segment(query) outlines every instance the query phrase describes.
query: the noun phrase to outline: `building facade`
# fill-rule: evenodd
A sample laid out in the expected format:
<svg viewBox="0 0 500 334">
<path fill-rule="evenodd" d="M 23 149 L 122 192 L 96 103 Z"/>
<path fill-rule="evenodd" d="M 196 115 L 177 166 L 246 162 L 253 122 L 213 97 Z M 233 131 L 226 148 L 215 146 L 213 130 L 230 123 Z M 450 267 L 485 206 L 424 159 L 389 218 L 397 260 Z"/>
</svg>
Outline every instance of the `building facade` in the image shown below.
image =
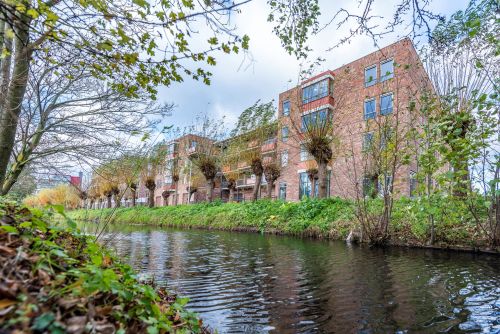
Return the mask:
<svg viewBox="0 0 500 334">
<path fill-rule="evenodd" d="M 391 124 L 401 138 L 398 142 L 407 146 L 404 151 L 409 152 L 418 148 L 414 143 L 405 142 L 403 135 L 413 128 L 418 128 L 421 121 L 416 114 L 419 102 L 419 95 L 430 87 L 429 80 L 413 45 L 409 39 L 404 39 L 334 70 L 326 71 L 304 81 L 295 87 L 279 94 L 279 118 L 280 127 L 277 146 L 278 154 L 281 158 L 282 171 L 276 187 L 276 197 L 286 200 L 296 201 L 305 196 L 310 196 L 317 191 L 317 187 L 307 174 L 308 169 L 316 167 L 315 161 L 308 153 L 303 144 L 305 128 L 309 122 L 320 120 L 332 122 L 333 150 L 333 158 L 327 169 L 327 195 L 353 198 L 365 189 L 368 182 L 373 182 L 375 187 L 382 187 L 380 177 L 376 180 L 370 180 L 371 175 L 366 175 L 366 156 L 364 149 L 380 131 L 383 124 Z M 393 190 L 397 196 L 410 196 L 415 185 L 416 157 L 408 162 L 397 166 L 394 180 L 388 178 L 387 182 L 393 182 Z"/>
<path fill-rule="evenodd" d="M 418 144 L 403 137 L 412 129 L 419 128 L 422 121 L 415 110 L 419 107 L 419 97 L 425 90 L 432 89 L 429 80 L 411 40 L 403 39 L 334 70 L 329 70 L 302 81 L 297 86 L 279 94 L 278 127 L 274 133 L 260 141 L 249 140 L 244 150 L 259 152 L 264 164 L 275 161 L 280 168 L 280 174 L 272 190 L 272 198 L 295 202 L 305 197 L 311 197 L 318 192 L 318 184 L 308 171 L 318 167 L 314 159 L 308 152 L 304 144 L 307 125 L 316 122 L 331 122 L 331 129 L 333 157 L 327 167 L 327 196 L 337 196 L 347 198 L 366 195 L 368 185 L 381 191 L 383 184 L 391 183 L 395 196 L 411 196 L 415 188 L 416 156 L 409 153 L 418 151 Z M 206 181 L 191 163 L 189 156 L 197 152 L 202 142 L 206 144 L 209 139 L 189 134 L 167 143 L 165 168 L 156 175 L 155 206 L 161 206 L 194 203 L 206 200 Z M 252 200 L 256 177 L 252 174 L 251 163 L 246 159 L 223 163 L 216 178 L 213 199 L 229 200 L 229 175 L 235 179 L 234 201 Z M 390 175 L 367 175 L 370 160 L 365 150 L 378 137 L 379 145 L 383 145 L 385 133 L 381 134 L 381 129 L 387 125 L 392 136 L 400 137 L 399 149 L 410 157 L 405 163 L 394 165 L 395 172 Z M 138 204 L 146 204 L 148 190 L 141 184 L 138 190 Z M 223 142 L 210 142 L 222 151 L 226 150 L 233 137 Z M 264 197 L 267 191 L 267 182 L 263 176 L 259 196 Z"/>
</svg>

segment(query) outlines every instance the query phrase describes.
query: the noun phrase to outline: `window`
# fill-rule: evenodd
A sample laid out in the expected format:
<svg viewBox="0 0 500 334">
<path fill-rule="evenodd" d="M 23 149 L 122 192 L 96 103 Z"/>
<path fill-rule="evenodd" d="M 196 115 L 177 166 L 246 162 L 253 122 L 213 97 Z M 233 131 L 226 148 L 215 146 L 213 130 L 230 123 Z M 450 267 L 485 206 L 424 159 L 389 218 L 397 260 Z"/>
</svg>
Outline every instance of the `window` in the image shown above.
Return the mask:
<svg viewBox="0 0 500 334">
<path fill-rule="evenodd" d="M 168 145 L 167 150 L 167 154 L 169 154 L 169 155 L 174 153 L 175 152 L 176 144 L 174 143 L 172 143 Z"/>
<path fill-rule="evenodd" d="M 375 65 L 372 66 L 365 69 L 365 87 L 368 87 L 374 85 L 376 82 L 377 84 L 377 66 Z"/>
<path fill-rule="evenodd" d="M 371 149 L 373 142 L 373 132 L 368 132 L 363 134 L 362 150 L 365 151 L 367 151 Z"/>
<path fill-rule="evenodd" d="M 193 140 L 191 140 L 190 143 L 190 148 L 196 148 L 197 146 L 197 141 Z"/>
<path fill-rule="evenodd" d="M 287 100 L 282 103 L 282 107 L 283 111 L 282 111 L 284 116 L 289 116 L 290 112 L 290 102 L 291 101 Z"/>
<path fill-rule="evenodd" d="M 417 190 L 417 183 L 416 172 L 412 171 L 410 171 L 409 176 L 409 196 L 412 198 L 416 196 Z"/>
<path fill-rule="evenodd" d="M 391 93 L 388 94 L 382 95 L 380 99 L 380 114 L 383 115 L 387 115 L 393 112 L 393 94 Z"/>
<path fill-rule="evenodd" d="M 303 98 L 302 96 L 303 102 L 304 104 L 324 97 L 328 96 L 329 92 L 329 79 L 325 79 L 316 83 L 315 83 L 303 88 L 302 92 Z"/>
<path fill-rule="evenodd" d="M 376 112 L 376 102 L 375 98 L 371 98 L 373 99 L 367 100 L 364 103 L 364 120 L 373 119 L 375 118 Z"/>
<path fill-rule="evenodd" d="M 281 130 L 281 136 L 282 142 L 287 142 L 289 135 L 289 128 L 287 126 L 283 126 Z"/>
<path fill-rule="evenodd" d="M 279 185 L 279 192 L 278 196 L 280 200 L 286 200 L 286 190 L 287 186 L 286 182 L 280 182 Z"/>
<path fill-rule="evenodd" d="M 301 131 L 304 132 L 307 130 L 311 130 L 316 128 L 320 128 L 325 125 L 327 120 L 329 121 L 330 115 L 329 110 L 327 109 L 322 109 L 302 116 L 301 123 Z"/>
<path fill-rule="evenodd" d="M 281 154 L 281 166 L 283 167 L 287 166 L 288 162 L 288 150 L 284 150 Z"/>
<path fill-rule="evenodd" d="M 304 172 L 299 174 L 299 199 L 302 199 L 304 196 L 309 197 L 311 193 L 311 185 L 309 177 L 307 172 Z"/>
<path fill-rule="evenodd" d="M 392 185 L 392 176 L 388 175 L 380 175 L 378 179 L 378 193 L 383 196 L 386 194 L 390 194 Z"/>
<path fill-rule="evenodd" d="M 392 59 L 381 63 L 380 78 L 380 82 L 382 82 L 391 78 L 394 76 L 394 64 Z"/>
<path fill-rule="evenodd" d="M 306 161 L 311 159 L 310 155 L 306 148 L 304 144 L 301 144 L 300 147 L 300 161 Z"/>
</svg>

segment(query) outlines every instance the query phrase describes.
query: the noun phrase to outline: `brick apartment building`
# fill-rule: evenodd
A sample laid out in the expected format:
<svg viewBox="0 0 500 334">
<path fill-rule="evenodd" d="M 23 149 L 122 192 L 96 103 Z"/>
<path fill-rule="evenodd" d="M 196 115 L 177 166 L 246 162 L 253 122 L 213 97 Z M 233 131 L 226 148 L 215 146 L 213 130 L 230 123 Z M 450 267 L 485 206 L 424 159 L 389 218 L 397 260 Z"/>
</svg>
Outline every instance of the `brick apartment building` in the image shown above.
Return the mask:
<svg viewBox="0 0 500 334">
<path fill-rule="evenodd" d="M 409 108 L 410 104 L 418 105 L 418 94 L 430 87 L 429 80 L 410 39 L 403 39 L 334 70 L 325 71 L 301 82 L 295 87 L 279 94 L 278 121 L 277 134 L 260 143 L 248 142 L 248 149 L 261 150 L 265 159 L 277 159 L 281 169 L 281 175 L 275 184 L 272 197 L 290 201 L 297 201 L 318 191 L 317 184 L 308 177 L 307 169 L 315 167 L 315 162 L 305 149 L 303 142 L 304 124 L 313 119 L 324 119 L 332 122 L 333 134 L 337 143 L 334 149 L 334 158 L 327 168 L 327 195 L 353 198 L 367 179 L 360 167 L 364 163 L 363 147 L 373 136 L 373 124 L 378 124 L 382 120 L 398 120 L 398 131 L 404 132 L 413 127 L 418 127 L 420 121 Z M 193 135 L 186 135 L 167 144 L 166 170 L 156 176 L 155 206 L 193 203 L 206 200 L 205 181 L 198 175 L 195 180 L 193 167 L 188 156 L 196 151 L 198 143 L 208 139 Z M 237 201 L 251 200 L 255 180 L 248 162 L 242 161 L 232 165 L 223 165 L 215 182 L 214 199 L 229 200 L 229 190 L 224 175 L 231 171 L 238 171 L 239 178 L 236 182 L 235 197 Z M 415 186 L 416 161 L 398 166 L 393 183 L 396 196 L 410 196 Z M 147 203 L 147 190 L 142 186 L 138 191 L 138 203 Z M 226 143 L 213 143 L 223 150 Z M 261 195 L 267 185 L 263 177 Z M 175 183 L 173 170 L 179 177 Z"/>
<path fill-rule="evenodd" d="M 430 87 L 428 77 L 410 39 L 404 39 L 331 71 L 326 71 L 304 81 L 297 86 L 279 95 L 279 122 L 281 126 L 277 148 L 282 164 L 282 173 L 277 183 L 276 196 L 282 199 L 296 201 L 305 196 L 310 196 L 314 190 L 306 170 L 316 164 L 301 143 L 303 127 L 308 120 L 319 118 L 330 119 L 333 123 L 333 133 L 338 143 L 334 149 L 334 160 L 328 168 L 327 192 L 331 196 L 353 198 L 366 180 L 360 167 L 363 163 L 363 147 L 373 136 L 373 126 L 385 118 L 397 118 L 399 132 L 404 132 L 413 127 L 418 127 L 419 120 L 410 110 L 411 103 L 418 106 L 418 96 L 425 89 Z M 394 192 L 398 195 L 410 196 L 415 184 L 416 161 L 412 161 L 407 165 L 399 166 L 394 180 L 387 180 L 394 183 Z"/>
</svg>

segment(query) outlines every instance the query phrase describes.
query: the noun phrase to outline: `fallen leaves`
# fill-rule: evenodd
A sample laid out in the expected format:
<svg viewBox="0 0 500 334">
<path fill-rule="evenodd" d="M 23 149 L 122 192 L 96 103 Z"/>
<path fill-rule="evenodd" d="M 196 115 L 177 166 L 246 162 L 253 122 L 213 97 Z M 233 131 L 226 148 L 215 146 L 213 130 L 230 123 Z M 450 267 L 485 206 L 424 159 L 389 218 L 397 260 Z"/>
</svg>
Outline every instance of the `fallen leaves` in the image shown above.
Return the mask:
<svg viewBox="0 0 500 334">
<path fill-rule="evenodd" d="M 156 289 L 138 282 L 133 271 L 128 266 L 124 266 L 86 236 L 57 228 L 51 228 L 43 222 L 42 218 L 34 216 L 28 209 L 5 205 L 0 198 L 0 223 L 13 229 L 0 229 L 0 312 L 0 322 L 7 333 L 40 333 L 44 332 L 77 334 L 90 333 L 102 334 L 155 332 L 163 334 L 167 333 L 185 329 L 190 333 L 209 333 L 200 320 L 182 308 L 187 301 L 170 294 L 163 288 Z M 10 233 L 14 228 L 18 232 Z M 30 219 L 37 222 L 31 224 Z"/>
</svg>

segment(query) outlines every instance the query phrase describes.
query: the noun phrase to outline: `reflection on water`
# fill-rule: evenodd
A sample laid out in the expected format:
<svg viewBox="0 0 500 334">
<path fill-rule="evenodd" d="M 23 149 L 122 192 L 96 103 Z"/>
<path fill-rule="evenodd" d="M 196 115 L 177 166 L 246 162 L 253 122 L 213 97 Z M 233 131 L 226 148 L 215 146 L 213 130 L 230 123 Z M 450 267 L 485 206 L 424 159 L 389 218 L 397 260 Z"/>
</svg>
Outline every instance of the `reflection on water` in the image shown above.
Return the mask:
<svg viewBox="0 0 500 334">
<path fill-rule="evenodd" d="M 149 275 L 179 294 L 190 297 L 189 308 L 200 314 L 205 323 L 223 333 L 392 333 L 396 332 L 425 333 L 445 332 L 450 333 L 500 333 L 500 257 L 440 251 L 399 249 L 373 249 L 347 245 L 341 242 L 329 242 L 241 233 L 216 232 L 121 226 L 119 230 L 115 226 L 106 235 L 109 244 L 135 268 L 140 272 Z"/>
</svg>

